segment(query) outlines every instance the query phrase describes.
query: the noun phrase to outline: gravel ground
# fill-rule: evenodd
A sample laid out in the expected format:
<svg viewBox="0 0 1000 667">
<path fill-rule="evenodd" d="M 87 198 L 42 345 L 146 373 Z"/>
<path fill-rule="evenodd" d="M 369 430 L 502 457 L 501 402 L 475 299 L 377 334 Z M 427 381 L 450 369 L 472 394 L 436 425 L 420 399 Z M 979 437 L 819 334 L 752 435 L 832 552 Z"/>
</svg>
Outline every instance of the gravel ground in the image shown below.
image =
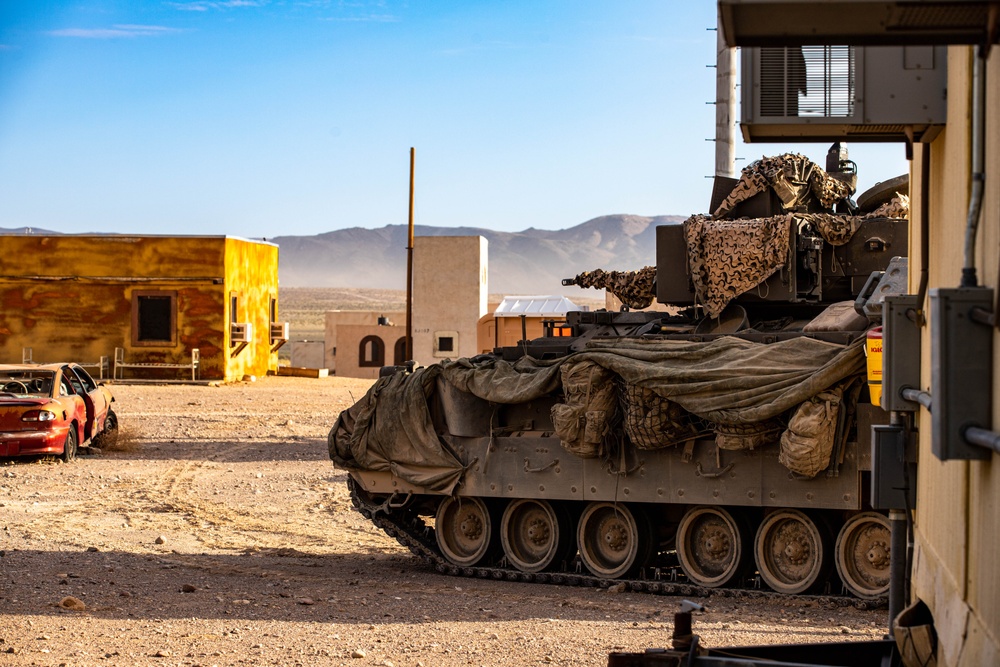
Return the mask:
<svg viewBox="0 0 1000 667">
<path fill-rule="evenodd" d="M 668 645 L 679 598 L 449 577 L 436 574 L 352 510 L 343 472 L 331 467 L 324 439 L 337 413 L 362 395 L 371 381 L 338 378 L 310 379 L 267 376 L 255 382 L 216 386 L 113 385 L 122 431 L 120 448 L 65 464 L 54 460 L 0 460 L 0 665 L 350 665 L 355 666 L 606 665 L 608 653 Z M 884 633 L 885 612 L 826 606 L 814 601 L 707 598 L 707 612 L 696 616 L 695 630 L 709 646 L 873 639 Z"/>
</svg>

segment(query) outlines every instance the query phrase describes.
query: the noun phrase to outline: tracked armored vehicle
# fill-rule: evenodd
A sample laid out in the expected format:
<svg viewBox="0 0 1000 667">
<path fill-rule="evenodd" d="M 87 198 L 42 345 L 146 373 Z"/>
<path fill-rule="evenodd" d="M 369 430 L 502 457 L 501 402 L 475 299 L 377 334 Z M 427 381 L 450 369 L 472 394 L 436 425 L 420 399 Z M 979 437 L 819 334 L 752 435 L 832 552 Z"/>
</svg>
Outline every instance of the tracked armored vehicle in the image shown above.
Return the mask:
<svg viewBox="0 0 1000 667">
<path fill-rule="evenodd" d="M 442 572 L 523 581 L 602 585 L 624 582 L 633 589 L 667 593 L 762 588 L 785 594 L 820 593 L 883 600 L 889 585 L 889 523 L 869 506 L 870 426 L 886 419 L 865 380 L 865 338 L 877 316 L 867 318 L 894 275 L 905 271 L 907 229 L 905 196 L 886 202 L 873 197 L 866 213 L 853 203 L 853 163 L 840 158 L 823 170 L 797 154 L 759 160 L 717 194 L 712 214 L 657 228 L 656 266 L 633 272 L 588 272 L 563 282 L 608 288 L 626 304 L 621 311 L 574 312 L 547 324 L 546 336 L 479 356 L 425 367 L 388 369 L 363 399 L 340 415 L 329 434 L 330 457 L 347 471 L 356 508 Z M 654 299 L 669 309 L 643 311 Z"/>
</svg>

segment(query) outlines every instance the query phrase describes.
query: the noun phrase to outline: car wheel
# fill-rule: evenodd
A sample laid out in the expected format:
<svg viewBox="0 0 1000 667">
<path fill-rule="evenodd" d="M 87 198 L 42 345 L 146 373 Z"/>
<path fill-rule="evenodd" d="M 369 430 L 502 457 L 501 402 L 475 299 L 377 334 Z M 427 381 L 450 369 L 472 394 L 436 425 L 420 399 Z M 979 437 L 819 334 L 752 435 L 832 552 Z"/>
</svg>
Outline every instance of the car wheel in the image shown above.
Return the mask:
<svg viewBox="0 0 1000 667">
<path fill-rule="evenodd" d="M 70 430 L 64 443 L 64 449 L 61 458 L 64 462 L 71 462 L 76 458 L 77 450 L 77 436 L 75 423 L 70 425 Z"/>
<path fill-rule="evenodd" d="M 114 445 L 117 439 L 119 425 L 117 416 L 113 410 L 109 410 L 105 421 L 103 429 L 94 440 L 94 444 L 98 447 L 103 448 Z"/>
</svg>

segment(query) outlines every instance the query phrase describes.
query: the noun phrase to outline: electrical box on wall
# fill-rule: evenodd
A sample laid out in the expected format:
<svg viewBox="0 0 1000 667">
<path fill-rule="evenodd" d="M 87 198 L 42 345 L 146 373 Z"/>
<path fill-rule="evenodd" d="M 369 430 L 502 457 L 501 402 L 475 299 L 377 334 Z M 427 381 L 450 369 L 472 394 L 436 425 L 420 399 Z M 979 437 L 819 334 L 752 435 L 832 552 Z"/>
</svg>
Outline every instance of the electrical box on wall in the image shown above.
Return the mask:
<svg viewBox="0 0 1000 667">
<path fill-rule="evenodd" d="M 884 510 L 913 508 L 915 504 L 916 474 L 916 462 L 907 458 L 907 429 L 897 425 L 873 425 L 872 430 L 872 453 L 871 504 L 874 509 Z"/>
<path fill-rule="evenodd" d="M 921 329 L 917 321 L 918 297 L 914 295 L 885 296 L 883 303 L 883 380 L 882 407 L 889 411 L 917 411 L 920 407 L 918 403 L 904 399 L 901 392 L 905 389 L 921 389 Z"/>
<path fill-rule="evenodd" d="M 988 460 L 992 455 L 990 450 L 970 445 L 964 438 L 964 431 L 971 426 L 990 429 L 992 411 L 993 327 L 975 321 L 972 316 L 973 309 L 992 310 L 993 290 L 982 287 L 968 288 L 937 288 L 930 291 L 931 337 L 932 452 L 941 460 Z"/>
</svg>

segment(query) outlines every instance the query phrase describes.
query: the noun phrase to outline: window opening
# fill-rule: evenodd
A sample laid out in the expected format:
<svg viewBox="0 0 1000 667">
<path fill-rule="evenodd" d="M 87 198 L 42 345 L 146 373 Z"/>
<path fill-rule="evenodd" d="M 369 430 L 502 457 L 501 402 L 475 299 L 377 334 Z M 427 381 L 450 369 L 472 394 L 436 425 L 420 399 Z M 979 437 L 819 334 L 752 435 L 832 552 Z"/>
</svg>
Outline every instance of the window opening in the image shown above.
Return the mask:
<svg viewBox="0 0 1000 667">
<path fill-rule="evenodd" d="M 176 292 L 138 292 L 133 294 L 132 333 L 132 344 L 137 345 L 173 345 L 176 340 Z"/>
<path fill-rule="evenodd" d="M 363 338 L 360 343 L 359 350 L 359 367 L 380 367 L 384 365 L 384 357 L 385 353 L 383 341 L 378 336 L 370 335 Z"/>
</svg>

